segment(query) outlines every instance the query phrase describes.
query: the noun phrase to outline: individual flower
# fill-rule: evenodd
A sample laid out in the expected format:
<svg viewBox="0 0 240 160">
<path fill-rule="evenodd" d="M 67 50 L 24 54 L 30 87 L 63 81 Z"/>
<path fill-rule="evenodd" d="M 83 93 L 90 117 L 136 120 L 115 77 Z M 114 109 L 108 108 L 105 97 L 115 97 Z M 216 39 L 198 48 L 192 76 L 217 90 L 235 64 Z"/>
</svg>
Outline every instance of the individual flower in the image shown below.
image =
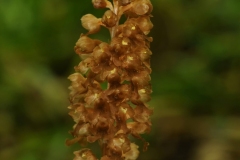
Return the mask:
<svg viewBox="0 0 240 160">
<path fill-rule="evenodd" d="M 125 157 L 125 160 L 136 160 L 139 154 L 138 146 L 136 144 L 132 143 L 130 145 L 130 150 L 122 155 L 124 156 L 122 157 Z"/>
<path fill-rule="evenodd" d="M 138 55 L 141 61 L 144 62 L 150 63 L 150 57 L 152 54 L 153 53 L 149 50 L 150 49 L 144 46 L 143 47 L 139 47 L 135 48 L 134 52 Z"/>
<path fill-rule="evenodd" d="M 141 67 L 141 62 L 136 54 L 128 54 L 123 57 L 122 58 L 123 64 L 122 62 L 122 67 L 127 70 L 137 70 L 135 71 L 139 70 L 140 65 Z"/>
<path fill-rule="evenodd" d="M 145 35 L 147 35 L 153 27 L 153 25 L 151 21 L 150 22 L 150 17 L 148 16 L 142 16 L 140 17 L 139 17 L 136 19 L 135 20 L 139 27 Z"/>
<path fill-rule="evenodd" d="M 142 71 L 140 71 L 136 73 L 136 74 L 131 77 L 131 80 L 135 88 L 139 89 L 145 87 L 145 86 L 149 86 L 150 84 L 151 77 L 150 76 L 148 72 L 144 70 Z"/>
<path fill-rule="evenodd" d="M 111 83 L 118 82 L 120 82 L 121 81 L 120 74 L 117 68 L 113 68 L 113 69 L 104 73 L 105 75 L 106 73 L 106 80 Z"/>
<path fill-rule="evenodd" d="M 76 93 L 81 94 L 87 91 L 87 89 L 84 84 L 86 80 L 87 79 L 83 77 L 82 74 L 78 73 L 75 73 L 71 75 L 67 78 L 71 80 L 69 81 L 72 81 L 72 85 L 68 88 L 71 90 L 70 96 L 71 94 L 72 96 L 76 94 Z"/>
<path fill-rule="evenodd" d="M 133 135 L 134 134 L 139 134 L 137 135 L 142 134 L 143 134 L 147 132 L 149 127 L 148 126 L 148 125 L 144 123 L 134 122 L 129 122 L 127 125 L 128 129 L 130 129 Z"/>
<path fill-rule="evenodd" d="M 92 5 L 93 3 L 94 8 L 100 9 L 104 8 L 108 8 L 112 10 L 113 10 L 113 6 L 112 6 L 111 2 L 110 2 L 107 0 L 92 0 Z"/>
<path fill-rule="evenodd" d="M 152 110 L 148 108 L 145 104 L 140 104 L 142 105 L 137 105 L 134 109 L 134 113 L 135 113 L 133 117 L 134 120 L 141 123 L 145 123 L 149 122 L 150 118 L 151 113 L 152 115 Z"/>
<path fill-rule="evenodd" d="M 100 64 L 101 63 L 107 63 L 107 60 L 108 62 L 110 58 L 109 53 L 108 49 L 107 51 L 108 44 L 104 43 L 100 43 L 102 44 L 99 44 L 99 46 L 95 47 L 92 53 L 92 57 L 96 63 Z"/>
<path fill-rule="evenodd" d="M 76 151 L 74 152 L 75 156 L 76 157 L 72 160 L 97 160 L 97 159 L 92 152 L 88 149 L 83 149 L 79 151 Z"/>
<path fill-rule="evenodd" d="M 111 10 L 107 10 L 104 14 L 102 18 L 102 23 L 107 27 L 112 27 L 116 25 L 118 19 L 116 14 L 112 11 Z"/>
<path fill-rule="evenodd" d="M 80 36 L 79 40 L 77 41 L 75 46 L 74 49 L 77 54 L 87 53 L 91 53 L 96 46 L 102 42 L 98 40 L 94 40 L 88 37 L 83 35 L 84 36 Z"/>
<path fill-rule="evenodd" d="M 95 33 L 99 31 L 101 26 L 101 18 L 97 18 L 93 15 L 91 14 L 88 14 L 84 15 L 81 19 L 82 26 L 89 31 L 88 34 L 92 34 Z"/>
<path fill-rule="evenodd" d="M 100 8 L 106 8 L 107 4 L 107 0 L 92 0 L 92 3 L 94 7 L 95 8 L 99 9 Z"/>
<path fill-rule="evenodd" d="M 75 123 L 79 123 L 81 121 L 86 121 L 85 114 L 86 116 L 86 111 L 84 106 L 82 105 L 78 105 L 78 107 L 73 109 L 74 108 L 70 108 L 73 110 L 69 112 L 69 115 L 72 116 L 72 117 L 75 122 Z"/>
<path fill-rule="evenodd" d="M 110 46 L 110 50 L 113 52 L 114 52 L 120 56 L 120 55 L 128 53 L 128 52 L 130 49 L 129 47 L 131 43 L 130 39 L 129 39 L 126 37 L 114 37 L 111 42 Z"/>
<path fill-rule="evenodd" d="M 136 14 L 141 16 L 147 14 L 151 13 L 152 11 L 152 5 L 150 1 L 148 0 L 135 0 L 133 3 L 132 7 L 132 11 Z"/>
<path fill-rule="evenodd" d="M 124 37 L 135 38 L 136 35 L 141 33 L 141 31 L 138 25 L 135 21 L 134 19 L 128 19 L 124 25 L 123 26 L 122 30 L 122 34 Z"/>
<path fill-rule="evenodd" d="M 130 147 L 130 141 L 126 136 L 125 134 L 119 134 L 117 135 L 108 142 L 107 147 L 108 149 L 106 154 L 113 159 L 122 159 L 124 153 L 128 152 L 131 148 Z"/>
<path fill-rule="evenodd" d="M 84 74 L 83 75 L 87 73 L 89 70 L 91 66 L 92 60 L 92 58 L 90 57 L 88 58 L 87 58 L 80 62 L 78 66 L 75 67 L 75 70 L 80 71 L 80 73 Z"/>
<path fill-rule="evenodd" d="M 138 90 L 139 98 L 142 102 L 146 103 L 146 102 L 150 101 L 151 98 L 150 95 L 152 91 L 150 88 L 143 88 Z"/>
</svg>

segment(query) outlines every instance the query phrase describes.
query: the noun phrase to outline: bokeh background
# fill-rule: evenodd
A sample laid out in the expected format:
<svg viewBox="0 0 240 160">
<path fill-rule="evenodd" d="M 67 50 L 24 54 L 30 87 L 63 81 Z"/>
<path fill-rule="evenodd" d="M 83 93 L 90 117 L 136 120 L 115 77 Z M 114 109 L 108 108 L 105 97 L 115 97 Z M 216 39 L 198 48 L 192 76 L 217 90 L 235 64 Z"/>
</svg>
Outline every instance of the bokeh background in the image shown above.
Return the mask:
<svg viewBox="0 0 240 160">
<path fill-rule="evenodd" d="M 154 39 L 151 48 L 153 52 L 152 59 L 152 83 L 153 89 L 152 100 L 149 104 L 155 109 L 152 117 L 153 127 L 150 134 L 144 136 L 150 143 L 149 151 L 140 154 L 139 160 L 240 160 L 240 11 L 240 0 L 152 0 L 154 8 L 152 20 L 154 24 L 154 28 L 151 33 Z M 84 14 L 89 13 L 101 16 L 105 10 L 97 10 L 93 8 L 90 0 L 0 0 L 0 160 L 69 160 L 74 158 L 72 152 L 80 147 L 76 144 L 67 148 L 64 141 L 72 136 L 68 133 L 74 122 L 68 114 L 68 87 L 70 83 L 67 79 L 68 75 L 74 72 L 73 67 L 78 64 L 80 60 L 73 50 L 73 46 L 79 37 L 80 33 L 87 32 L 81 27 L 80 19 Z M 109 42 L 109 33 L 103 29 L 96 37 Z"/>
</svg>

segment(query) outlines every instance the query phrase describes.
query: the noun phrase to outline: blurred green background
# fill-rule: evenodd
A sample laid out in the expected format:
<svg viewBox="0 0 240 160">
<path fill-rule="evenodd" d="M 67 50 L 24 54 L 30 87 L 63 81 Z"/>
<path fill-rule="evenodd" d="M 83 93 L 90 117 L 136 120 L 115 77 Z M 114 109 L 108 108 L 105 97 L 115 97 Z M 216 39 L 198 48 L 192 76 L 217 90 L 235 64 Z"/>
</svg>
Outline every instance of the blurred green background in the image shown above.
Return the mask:
<svg viewBox="0 0 240 160">
<path fill-rule="evenodd" d="M 151 35 L 154 39 L 151 48 L 153 52 L 152 59 L 152 81 L 153 91 L 151 105 L 154 109 L 154 114 L 152 118 L 153 126 L 151 134 L 143 136 L 151 143 L 148 151 L 140 154 L 139 160 L 240 160 L 240 14 L 240 0 L 152 0 L 154 8 L 152 21 L 154 25 Z M 39 1 L 31 0 L 0 0 L 0 160 L 68 160 L 73 159 L 73 151 L 80 147 L 76 144 L 70 147 L 65 146 L 65 140 L 72 137 L 68 132 L 74 123 L 68 113 L 68 87 L 70 83 L 67 79 L 68 75 L 74 72 L 73 67 L 79 63 L 80 59 L 72 50 L 80 34 L 87 31 L 81 27 L 80 19 L 84 14 L 89 13 L 101 16 L 105 10 L 97 10 L 93 8 L 90 0 L 43 0 Z M 103 29 L 96 37 L 103 40 L 109 41 L 109 34 Z"/>
</svg>

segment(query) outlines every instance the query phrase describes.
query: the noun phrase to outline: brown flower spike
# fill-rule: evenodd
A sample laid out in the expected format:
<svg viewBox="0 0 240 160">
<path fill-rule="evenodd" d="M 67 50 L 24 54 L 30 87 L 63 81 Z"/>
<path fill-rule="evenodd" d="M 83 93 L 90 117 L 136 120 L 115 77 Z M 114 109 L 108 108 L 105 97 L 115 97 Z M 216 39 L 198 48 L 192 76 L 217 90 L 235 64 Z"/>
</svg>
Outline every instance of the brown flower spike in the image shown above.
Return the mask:
<svg viewBox="0 0 240 160">
<path fill-rule="evenodd" d="M 151 78 L 150 57 L 152 53 L 149 48 L 152 38 L 147 36 L 153 26 L 150 20 L 152 8 L 151 0 L 114 0 L 111 2 L 107 0 L 92 0 L 93 6 L 99 9 L 107 9 L 102 18 L 98 18 L 91 14 L 84 15 L 81 19 L 82 25 L 88 32 L 81 35 L 74 48 L 75 52 L 81 57 L 82 61 L 75 68 L 75 72 L 68 77 L 72 83 L 70 87 L 70 99 L 71 105 L 67 108 L 71 109 L 69 113 L 72 117 L 75 123 L 71 132 L 74 138 L 66 141 L 67 146 L 77 142 L 81 144 L 92 143 L 98 141 L 102 151 L 102 156 L 99 160 L 136 160 L 139 154 L 138 146 L 130 141 L 130 135 L 144 142 L 144 150 L 147 149 L 148 143 L 139 135 L 149 132 L 151 127 L 150 116 L 153 112 L 146 104 L 150 99 L 150 95 L 152 91 L 150 83 Z M 106 27 L 110 31 L 111 39 L 110 43 L 103 42 L 99 40 L 90 38 L 89 35 L 97 33 L 102 27 Z M 98 160 L 90 149 L 82 149 L 74 152 L 75 156 L 74 160 Z M 123 24 L 119 24 L 119 20 L 124 14 L 127 19 Z M 107 83 L 107 90 L 102 86 Z"/>
</svg>

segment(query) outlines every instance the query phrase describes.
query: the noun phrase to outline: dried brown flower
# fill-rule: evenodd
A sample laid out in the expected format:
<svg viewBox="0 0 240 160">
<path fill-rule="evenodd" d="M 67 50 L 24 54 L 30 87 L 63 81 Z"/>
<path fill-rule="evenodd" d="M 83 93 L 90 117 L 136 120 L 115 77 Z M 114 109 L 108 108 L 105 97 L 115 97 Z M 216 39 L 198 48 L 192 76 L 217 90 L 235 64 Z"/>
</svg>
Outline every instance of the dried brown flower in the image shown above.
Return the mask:
<svg viewBox="0 0 240 160">
<path fill-rule="evenodd" d="M 79 55 L 82 60 L 75 68 L 75 72 L 68 77 L 71 82 L 70 91 L 70 99 L 71 105 L 68 107 L 70 110 L 69 114 L 73 119 L 75 123 L 71 132 L 74 138 L 66 141 L 67 146 L 77 142 L 81 144 L 92 143 L 98 141 L 102 150 L 102 156 L 99 160 L 136 160 L 140 153 L 136 144 L 130 141 L 129 136 L 130 135 L 145 142 L 143 150 L 147 149 L 148 144 L 140 135 L 150 132 L 151 126 L 150 115 L 153 113 L 146 103 L 151 100 L 150 95 L 152 91 L 150 82 L 151 78 L 150 57 L 152 53 L 149 48 L 152 38 L 147 36 L 153 26 L 150 20 L 152 8 L 151 0 L 113 0 L 113 3 L 107 0 L 92 0 L 94 8 L 110 8 L 104 14 L 102 18 L 97 18 L 91 14 L 87 14 L 81 18 L 82 26 L 89 31 L 85 34 L 81 34 L 74 48 L 75 52 Z M 111 37 L 111 43 L 103 42 L 99 40 L 90 38 L 89 35 L 98 32 L 102 26 L 109 29 Z M 74 160 L 98 160 L 90 149 L 82 149 L 74 152 L 75 156 Z M 123 24 L 119 24 L 119 20 L 124 13 L 127 19 Z M 107 84 L 107 88 L 103 88 L 103 83 Z"/>
</svg>

